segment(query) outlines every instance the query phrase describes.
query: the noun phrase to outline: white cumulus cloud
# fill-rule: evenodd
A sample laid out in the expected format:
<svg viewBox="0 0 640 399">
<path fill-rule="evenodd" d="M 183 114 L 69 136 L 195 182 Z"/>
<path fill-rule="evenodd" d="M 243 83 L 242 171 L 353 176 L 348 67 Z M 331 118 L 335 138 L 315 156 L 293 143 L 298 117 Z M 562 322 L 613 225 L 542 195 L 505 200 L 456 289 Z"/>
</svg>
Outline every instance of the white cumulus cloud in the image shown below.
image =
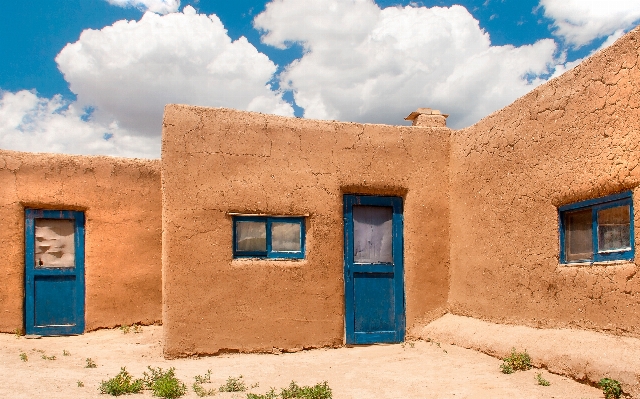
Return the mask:
<svg viewBox="0 0 640 399">
<path fill-rule="evenodd" d="M 119 21 L 100 30 L 85 30 L 77 42 L 69 44 L 57 55 L 56 61 L 70 88 L 77 96 L 77 101 L 66 101 L 59 95 L 49 98 L 39 97 L 35 91 L 0 92 L 0 148 L 29 151 L 108 155 L 134 157 L 159 157 L 163 108 L 168 103 L 176 103 L 225 107 L 293 116 L 293 107 L 282 99 L 282 93 L 270 88 L 277 66 L 243 37 L 232 42 L 218 17 L 198 14 L 191 6 L 186 6 L 181 13 L 162 15 L 148 12 L 138 21 Z M 145 1 L 151 10 L 152 1 Z"/>
<path fill-rule="evenodd" d="M 462 6 L 425 8 L 416 6 L 380 8 L 371 0 L 273 0 L 254 21 L 254 25 L 263 32 L 262 41 L 280 48 L 299 42 L 305 49 L 303 57 L 288 66 L 281 76 L 281 86 L 293 91 L 296 103 L 305 109 L 304 117 L 398 124 L 404 116 L 419 107 L 432 107 L 451 114 L 447 125 L 458 128 L 469 125 L 518 98 L 543 81 L 538 76 L 553 71 L 555 42 L 549 38 L 526 46 L 492 46 L 489 35 L 479 27 L 479 22 Z"/>
<path fill-rule="evenodd" d="M 23 90 L 15 93 L 9 92 L 0 92 L 0 148 L 34 152 L 51 152 L 75 154 L 100 154 L 117 156 L 157 158 L 160 152 L 160 141 L 156 138 L 139 137 L 119 127 L 115 120 L 107 124 L 97 123 L 91 120 L 90 114 L 57 96 L 50 99 L 40 97 L 34 92 Z"/>
<path fill-rule="evenodd" d="M 180 0 L 107 0 L 107 2 L 113 5 L 121 7 L 134 7 L 139 9 L 143 11 L 149 11 L 160 14 L 165 14 L 174 12 L 178 11 L 180 4 Z"/>
<path fill-rule="evenodd" d="M 115 119 L 123 129 L 142 135 L 160 137 L 163 108 L 168 103 L 182 103 L 206 106 L 219 106 L 293 116 L 293 108 L 282 99 L 282 94 L 271 89 L 269 83 L 276 71 L 277 66 L 243 37 L 232 42 L 218 16 L 198 14 L 191 6 L 186 6 L 181 13 L 168 14 L 163 16 L 148 12 L 138 21 L 119 21 L 100 30 L 84 30 L 77 42 L 66 45 L 56 58 L 60 70 L 69 84 L 70 90 L 77 95 L 77 105 L 82 108 L 89 106 L 95 107 L 93 118 L 102 124 Z"/>
<path fill-rule="evenodd" d="M 569 44 L 580 47 L 589 43 L 595 39 L 609 36 L 620 30 L 628 30 L 640 22 L 640 0 L 540 0 L 540 4 L 544 9 L 544 15 L 554 21 L 555 34 L 563 38 Z"/>
</svg>

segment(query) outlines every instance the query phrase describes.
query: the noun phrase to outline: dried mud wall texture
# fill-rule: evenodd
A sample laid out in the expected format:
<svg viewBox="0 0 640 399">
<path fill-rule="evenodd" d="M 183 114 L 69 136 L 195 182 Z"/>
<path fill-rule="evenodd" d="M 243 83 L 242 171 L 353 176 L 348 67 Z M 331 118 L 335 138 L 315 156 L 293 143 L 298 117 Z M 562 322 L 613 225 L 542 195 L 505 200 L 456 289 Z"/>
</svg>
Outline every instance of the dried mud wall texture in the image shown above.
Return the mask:
<svg viewBox="0 0 640 399">
<path fill-rule="evenodd" d="M 468 128 L 452 134 L 451 175 L 451 273 L 450 310 L 455 313 L 498 322 L 544 327 L 570 326 L 636 336 L 640 336 L 640 279 L 637 262 L 573 266 L 559 265 L 558 206 L 633 189 L 635 213 L 636 248 L 640 240 L 640 189 L 640 147 L 640 32 L 637 28 L 607 49 L 596 54 L 572 70 L 536 89 L 511 105 Z"/>
<path fill-rule="evenodd" d="M 161 189 L 159 161 L 123 159 L 118 158 L 25 153 L 0 150 L 0 244 L 4 250 L 0 272 L 5 277 L 0 292 L 0 332 L 12 332 L 23 326 L 24 262 L 24 208 L 67 210 L 83 210 L 85 214 L 85 271 L 86 297 L 85 310 L 86 330 L 136 323 L 150 324 L 161 321 Z"/>
<path fill-rule="evenodd" d="M 343 213 L 343 194 L 350 193 L 402 196 L 404 200 L 404 259 L 407 326 L 438 315 L 446 305 L 448 286 L 448 178 L 449 129 L 400 127 L 319 121 L 271 116 L 255 113 L 168 104 L 164 115 L 162 169 L 163 191 L 163 319 L 166 356 L 243 351 L 295 350 L 307 347 L 342 345 L 344 340 Z M 229 212 L 277 215 L 306 215 L 306 255 L 304 260 L 282 260 L 232 259 L 232 219 Z"/>
</svg>

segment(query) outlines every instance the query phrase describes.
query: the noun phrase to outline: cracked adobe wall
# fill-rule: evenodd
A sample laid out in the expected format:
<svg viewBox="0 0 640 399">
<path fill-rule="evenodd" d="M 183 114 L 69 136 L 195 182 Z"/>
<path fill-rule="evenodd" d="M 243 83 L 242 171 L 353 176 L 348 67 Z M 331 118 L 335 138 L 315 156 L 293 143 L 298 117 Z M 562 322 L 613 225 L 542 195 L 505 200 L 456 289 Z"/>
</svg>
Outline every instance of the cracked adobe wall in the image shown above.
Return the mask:
<svg viewBox="0 0 640 399">
<path fill-rule="evenodd" d="M 85 221 L 86 330 L 139 322 L 147 324 L 161 321 L 161 204 L 160 161 L 115 158 L 26 153 L 0 150 L 0 243 L 4 251 L 0 271 L 4 279 L 0 293 L 0 332 L 12 332 L 23 326 L 24 260 L 24 208 L 32 208 L 85 210 Z"/>
<path fill-rule="evenodd" d="M 344 338 L 343 224 L 343 193 L 395 195 L 404 197 L 404 254 L 407 327 L 441 314 L 447 300 L 448 282 L 448 179 L 449 129 L 354 124 L 281 117 L 240 111 L 176 105 L 165 107 L 162 159 L 163 199 L 163 320 L 166 356 L 177 356 L 198 353 L 216 353 L 227 350 L 252 351 L 271 351 L 274 347 L 289 350 L 298 348 L 342 345 Z M 300 261 L 232 259 L 232 219 L 229 212 L 293 215 L 306 214 L 306 258 Z"/>
<path fill-rule="evenodd" d="M 466 129 L 452 133 L 451 178 L 451 279 L 450 308 L 452 312 L 493 321 L 544 327 L 570 326 L 640 336 L 640 277 L 636 263 L 571 267 L 559 265 L 558 206 L 632 189 L 634 194 L 636 245 L 640 244 L 640 191 L 637 187 L 640 182 L 640 50 L 640 32 L 637 28 L 606 49 L 596 54 L 572 70 L 540 87 L 510 105 Z M 636 260 L 640 253 L 636 248 Z"/>
</svg>

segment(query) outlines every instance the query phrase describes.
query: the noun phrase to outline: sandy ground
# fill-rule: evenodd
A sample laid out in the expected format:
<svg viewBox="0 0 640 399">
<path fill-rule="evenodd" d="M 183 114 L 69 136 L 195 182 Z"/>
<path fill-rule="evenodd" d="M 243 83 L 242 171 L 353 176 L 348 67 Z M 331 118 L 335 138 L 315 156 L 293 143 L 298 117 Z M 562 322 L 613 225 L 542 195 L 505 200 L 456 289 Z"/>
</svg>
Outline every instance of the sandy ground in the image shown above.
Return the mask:
<svg viewBox="0 0 640 399">
<path fill-rule="evenodd" d="M 327 380 L 336 399 L 391 398 L 604 398 L 600 390 L 542 370 L 535 369 L 508 375 L 501 374 L 499 367 L 502 361 L 475 351 L 455 346 L 422 341 L 392 345 L 379 345 L 334 349 L 322 349 L 282 354 L 233 354 L 210 357 L 168 360 L 163 358 L 161 344 L 162 326 L 142 327 L 142 332 L 125 334 L 119 329 L 97 331 L 74 337 L 52 337 L 37 339 L 18 338 L 11 334 L 0 334 L 0 398 L 106 398 L 98 390 L 100 382 L 117 374 L 122 366 L 137 377 L 141 377 L 147 366 L 167 368 L 175 367 L 177 376 L 189 386 L 189 392 L 185 397 L 197 398 L 191 387 L 195 376 L 212 370 L 210 387 L 219 387 L 229 377 L 242 376 L 247 385 L 260 384 L 251 392 L 262 393 L 273 387 L 277 389 L 287 386 L 293 379 L 301 385 L 311 385 Z M 233 393 L 217 393 L 216 398 L 245 398 L 247 394 Z M 537 385 L 535 377 L 538 372 L 552 384 L 547 387 Z M 97 368 L 85 368 L 87 357 L 97 363 Z M 134 397 L 152 397 L 150 391 Z M 29 360 L 21 361 L 20 353 L 25 353 Z M 44 360 L 43 356 L 55 356 L 55 360 Z M 79 380 L 85 386 L 79 387 Z"/>
<path fill-rule="evenodd" d="M 616 379 L 620 382 L 625 393 L 634 398 L 640 399 L 640 339 L 631 337 L 618 336 L 595 331 L 564 328 L 535 328 L 527 326 L 499 324 L 449 313 L 413 332 L 419 337 L 434 339 L 441 342 L 477 351 L 497 357 L 506 357 L 514 346 L 519 349 L 526 348 L 533 365 L 546 368 L 548 371 L 594 385 L 605 377 Z"/>
</svg>

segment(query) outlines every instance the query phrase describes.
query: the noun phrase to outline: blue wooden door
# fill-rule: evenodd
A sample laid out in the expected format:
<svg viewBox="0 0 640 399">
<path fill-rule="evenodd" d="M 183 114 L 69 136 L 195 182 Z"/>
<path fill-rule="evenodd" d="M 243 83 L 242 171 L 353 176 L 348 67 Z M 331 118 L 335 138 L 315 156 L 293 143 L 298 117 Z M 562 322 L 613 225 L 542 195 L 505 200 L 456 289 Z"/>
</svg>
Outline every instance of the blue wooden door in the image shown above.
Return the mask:
<svg viewBox="0 0 640 399">
<path fill-rule="evenodd" d="M 44 335 L 65 335 L 80 334 L 84 332 L 84 301 L 85 297 L 84 274 L 84 212 L 26 209 L 25 214 L 25 328 L 27 334 Z"/>
<path fill-rule="evenodd" d="M 344 225 L 345 259 L 344 264 L 346 319 L 346 344 L 391 343 L 403 341 L 405 332 L 405 316 L 403 266 L 403 228 L 402 199 L 397 197 L 389 197 L 354 195 L 344 195 Z"/>
</svg>

